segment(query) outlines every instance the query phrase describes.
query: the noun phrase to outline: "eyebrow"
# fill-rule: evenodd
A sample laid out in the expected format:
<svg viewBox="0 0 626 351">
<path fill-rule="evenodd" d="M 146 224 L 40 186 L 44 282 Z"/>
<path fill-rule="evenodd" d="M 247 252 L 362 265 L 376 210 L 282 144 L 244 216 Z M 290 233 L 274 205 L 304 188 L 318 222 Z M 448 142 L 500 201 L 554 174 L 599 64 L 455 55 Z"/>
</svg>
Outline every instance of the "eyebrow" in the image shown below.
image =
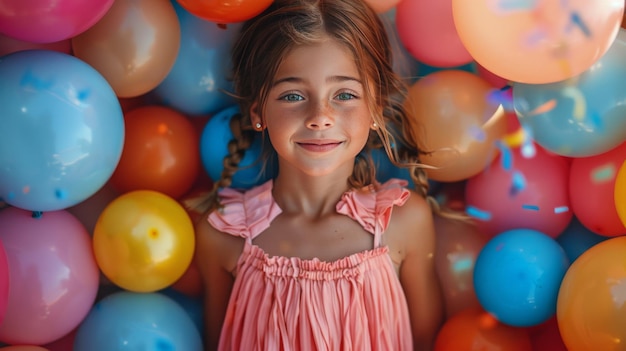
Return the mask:
<svg viewBox="0 0 626 351">
<path fill-rule="evenodd" d="M 331 83 L 338 82 L 353 81 L 362 84 L 361 80 L 354 77 L 348 76 L 334 75 L 336 76 L 331 76 L 326 79 L 326 81 Z M 282 83 L 299 83 L 304 81 L 304 79 L 297 77 L 290 76 L 283 78 L 279 79 L 273 82 L 271 86 L 273 87 L 278 85 Z"/>
</svg>

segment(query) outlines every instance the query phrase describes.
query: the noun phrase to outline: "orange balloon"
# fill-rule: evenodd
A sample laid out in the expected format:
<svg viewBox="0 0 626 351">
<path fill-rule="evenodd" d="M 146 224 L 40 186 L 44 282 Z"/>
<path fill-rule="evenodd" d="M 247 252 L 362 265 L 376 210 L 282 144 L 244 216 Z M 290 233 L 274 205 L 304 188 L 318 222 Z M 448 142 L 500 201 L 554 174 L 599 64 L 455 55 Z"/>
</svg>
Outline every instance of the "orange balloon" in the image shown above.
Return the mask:
<svg viewBox="0 0 626 351">
<path fill-rule="evenodd" d="M 470 307 L 456 314 L 447 320 L 438 333 L 435 344 L 434 351 L 532 351 L 532 347 L 529 335 L 527 330 L 523 328 L 517 328 L 503 324 L 479 307 Z"/>
<path fill-rule="evenodd" d="M 181 30 L 178 18 L 172 3 L 168 0 L 116 0 L 104 17 L 88 30 L 72 39 L 72 44 L 74 55 L 91 65 L 106 78 L 118 97 L 124 98 L 135 97 L 149 92 L 161 83 L 173 67 L 179 51 Z"/>
<path fill-rule="evenodd" d="M 479 253 L 488 240 L 488 237 L 480 232 L 473 223 L 436 216 L 434 224 L 437 237 L 437 247 L 435 257 L 436 270 L 438 274 L 443 295 L 447 319 L 470 307 L 479 307 L 480 305 L 475 293 L 473 281 L 474 264 Z"/>
<path fill-rule="evenodd" d="M 240 22 L 247 20 L 263 12 L 274 1 L 270 0 L 177 0 L 178 3 L 189 12 L 201 18 L 214 22 L 222 24 Z"/>
<path fill-rule="evenodd" d="M 498 152 L 495 142 L 504 136 L 508 127 L 503 108 L 488 102 L 489 94 L 494 91 L 490 84 L 476 75 L 462 70 L 443 70 L 429 74 L 416 82 L 409 89 L 405 106 L 413 116 L 414 120 L 411 127 L 416 137 L 427 151 L 433 151 L 430 155 L 422 156 L 421 162 L 439 168 L 426 170 L 430 178 L 437 181 L 450 182 L 463 180 L 479 173 L 494 159 Z"/>
<path fill-rule="evenodd" d="M 470 53 L 478 63 L 498 76 L 516 82 L 532 84 L 541 84 L 562 81 L 575 76 L 585 71 L 607 51 L 616 37 L 624 11 L 624 0 L 605 0 L 601 1 L 577 0 L 496 1 L 492 0 L 452 0 L 454 22 L 461 40 Z"/>
<path fill-rule="evenodd" d="M 626 236 L 620 236 L 603 241 L 586 250 L 572 264 L 566 273 L 562 281 L 557 300 L 557 319 L 562 338 L 569 351 L 597 350 L 610 351 L 624 350 L 624 340 L 626 340 L 626 307 L 624 303 L 626 299 Z"/>
<path fill-rule="evenodd" d="M 116 285 L 127 290 L 137 292 L 153 292 L 170 286 L 183 275 L 191 263 L 195 247 L 195 234 L 192 222 L 184 208 L 175 200 L 161 193 L 149 190 L 138 190 L 121 195 L 107 206 L 99 217 L 94 230 L 93 245 L 96 261 L 103 274 Z"/>
<path fill-rule="evenodd" d="M 199 146 L 199 136 L 190 119 L 173 109 L 163 106 L 144 106 L 129 111 L 125 116 L 125 142 L 120 160 L 110 180 L 113 186 L 122 193 L 141 189 L 158 191 L 177 199 L 189 191 L 198 175 L 201 166 Z"/>
<path fill-rule="evenodd" d="M 614 201 L 617 212 L 622 223 L 626 228 L 626 160 L 619 167 L 615 181 L 614 197 Z"/>
</svg>

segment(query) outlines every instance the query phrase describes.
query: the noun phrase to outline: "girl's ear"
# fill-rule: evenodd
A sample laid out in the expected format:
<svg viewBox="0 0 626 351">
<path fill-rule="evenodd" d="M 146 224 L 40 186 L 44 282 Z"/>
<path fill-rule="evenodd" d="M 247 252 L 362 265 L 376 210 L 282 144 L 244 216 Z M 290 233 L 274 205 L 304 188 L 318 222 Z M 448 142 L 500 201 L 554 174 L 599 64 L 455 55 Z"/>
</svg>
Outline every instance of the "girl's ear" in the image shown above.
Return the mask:
<svg viewBox="0 0 626 351">
<path fill-rule="evenodd" d="M 254 102 L 250 107 L 250 116 L 251 124 L 252 126 L 259 125 L 263 125 L 260 112 L 259 110 L 259 106 L 258 102 Z"/>
</svg>

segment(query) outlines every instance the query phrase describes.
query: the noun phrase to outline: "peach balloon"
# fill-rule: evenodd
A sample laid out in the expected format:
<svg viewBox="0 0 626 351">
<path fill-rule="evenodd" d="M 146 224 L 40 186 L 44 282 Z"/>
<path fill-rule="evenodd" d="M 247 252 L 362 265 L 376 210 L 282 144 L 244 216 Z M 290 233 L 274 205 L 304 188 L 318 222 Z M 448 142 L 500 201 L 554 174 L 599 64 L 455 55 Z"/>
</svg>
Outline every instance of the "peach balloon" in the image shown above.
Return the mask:
<svg viewBox="0 0 626 351">
<path fill-rule="evenodd" d="M 624 0 L 604 0 L 600 1 L 580 0 L 570 0 L 565 2 L 560 0 L 512 1 L 484 0 L 452 0 L 453 16 L 460 39 L 475 60 L 490 71 L 499 76 L 512 81 L 531 84 L 540 84 L 561 81 L 584 72 L 606 52 L 616 37 L 624 11 Z"/>
<path fill-rule="evenodd" d="M 611 238 L 597 244 L 586 251 L 574 261 L 563 278 L 557 300 L 557 319 L 560 332 L 568 351 L 581 351 L 594 350 L 613 351 L 624 350 L 623 342 L 626 338 L 626 315 L 623 304 L 625 298 L 626 266 L 623 261 L 626 256 L 626 236 Z"/>
<path fill-rule="evenodd" d="M 88 30 L 72 39 L 73 54 L 92 66 L 103 75 L 112 87 L 118 97 L 126 98 L 139 96 L 153 89 L 163 81 L 175 63 L 180 45 L 180 25 L 174 8 L 170 0 L 116 0 L 111 8 L 102 19 Z"/>
<path fill-rule="evenodd" d="M 437 241 L 437 248 L 435 256 L 436 269 L 438 274 L 444 298 L 446 319 L 467 308 L 480 306 L 474 290 L 473 278 L 474 264 L 479 253 L 488 240 L 487 236 L 483 235 L 472 222 L 452 219 L 436 216 L 434 221 Z"/>
<path fill-rule="evenodd" d="M 411 128 L 424 149 L 433 153 L 421 157 L 422 162 L 438 169 L 427 169 L 428 176 L 435 181 L 451 182 L 463 180 L 480 173 L 499 153 L 495 143 L 505 134 L 507 129 L 507 122 L 503 108 L 489 102 L 489 96 L 494 90 L 489 83 L 474 74 L 459 70 L 443 70 L 429 74 L 412 85 L 409 89 L 405 106 L 412 115 L 413 121 Z"/>
</svg>

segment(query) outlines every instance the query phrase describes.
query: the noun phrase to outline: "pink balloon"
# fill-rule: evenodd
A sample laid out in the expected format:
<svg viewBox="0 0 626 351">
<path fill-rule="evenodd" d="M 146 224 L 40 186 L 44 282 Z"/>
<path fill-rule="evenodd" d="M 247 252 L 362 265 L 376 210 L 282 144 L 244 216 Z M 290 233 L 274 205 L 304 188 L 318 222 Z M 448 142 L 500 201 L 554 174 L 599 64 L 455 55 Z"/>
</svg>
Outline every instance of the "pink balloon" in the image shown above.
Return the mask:
<svg viewBox="0 0 626 351">
<path fill-rule="evenodd" d="M 522 228 L 535 230 L 554 238 L 566 229 L 573 216 L 570 204 L 568 187 L 570 162 L 566 158 L 549 154 L 539 147 L 535 145 L 535 154 L 523 156 L 520 148 L 502 148 L 501 152 L 491 165 L 478 175 L 468 179 L 466 186 L 466 211 L 475 218 L 480 231 L 491 237 L 508 230 Z"/>
<path fill-rule="evenodd" d="M 617 173 L 626 158 L 626 141 L 617 147 L 601 154 L 588 157 L 573 158 L 571 164 L 569 188 L 572 210 L 583 226 L 595 233 L 604 236 L 616 236 L 626 234 L 626 229 L 619 217 L 614 199 L 616 179 Z"/>
<path fill-rule="evenodd" d="M 34 43 L 21 40 L 17 39 L 4 35 L 0 34 L 0 57 L 10 53 L 27 50 L 36 49 L 57 51 L 63 53 L 67 54 L 71 54 L 71 41 L 68 39 L 50 43 Z"/>
<path fill-rule="evenodd" d="M 8 304 L 9 290 L 9 273 L 8 260 L 7 255 L 1 239 L 0 242 L 0 326 L 3 322 L 4 318 L 7 308 Z"/>
<path fill-rule="evenodd" d="M 473 59 L 460 40 L 455 27 L 452 12 L 452 2 L 443 0 L 403 0 L 396 7 L 396 25 L 399 37 L 409 53 L 419 61 L 428 65 L 438 67 L 453 67 L 471 63 Z"/>
<path fill-rule="evenodd" d="M 37 218 L 28 211 L 13 207 L 0 211 L 0 239 L 4 244 L 7 255 L 11 283 L 9 287 L 8 306 L 3 323 L 0 327 L 0 341 L 9 344 L 29 344 L 40 345 L 57 340 L 70 332 L 79 325 L 93 306 L 99 286 L 99 272 L 92 249 L 90 237 L 78 219 L 65 210 L 45 212 Z"/>
<path fill-rule="evenodd" d="M 1 2 L 0 21 L 0 33 L 24 41 L 36 43 L 51 43 L 69 39 L 85 31 L 101 19 L 112 5 L 115 0 L 57 0 L 53 1 L 45 0 L 10 0 Z"/>
</svg>

